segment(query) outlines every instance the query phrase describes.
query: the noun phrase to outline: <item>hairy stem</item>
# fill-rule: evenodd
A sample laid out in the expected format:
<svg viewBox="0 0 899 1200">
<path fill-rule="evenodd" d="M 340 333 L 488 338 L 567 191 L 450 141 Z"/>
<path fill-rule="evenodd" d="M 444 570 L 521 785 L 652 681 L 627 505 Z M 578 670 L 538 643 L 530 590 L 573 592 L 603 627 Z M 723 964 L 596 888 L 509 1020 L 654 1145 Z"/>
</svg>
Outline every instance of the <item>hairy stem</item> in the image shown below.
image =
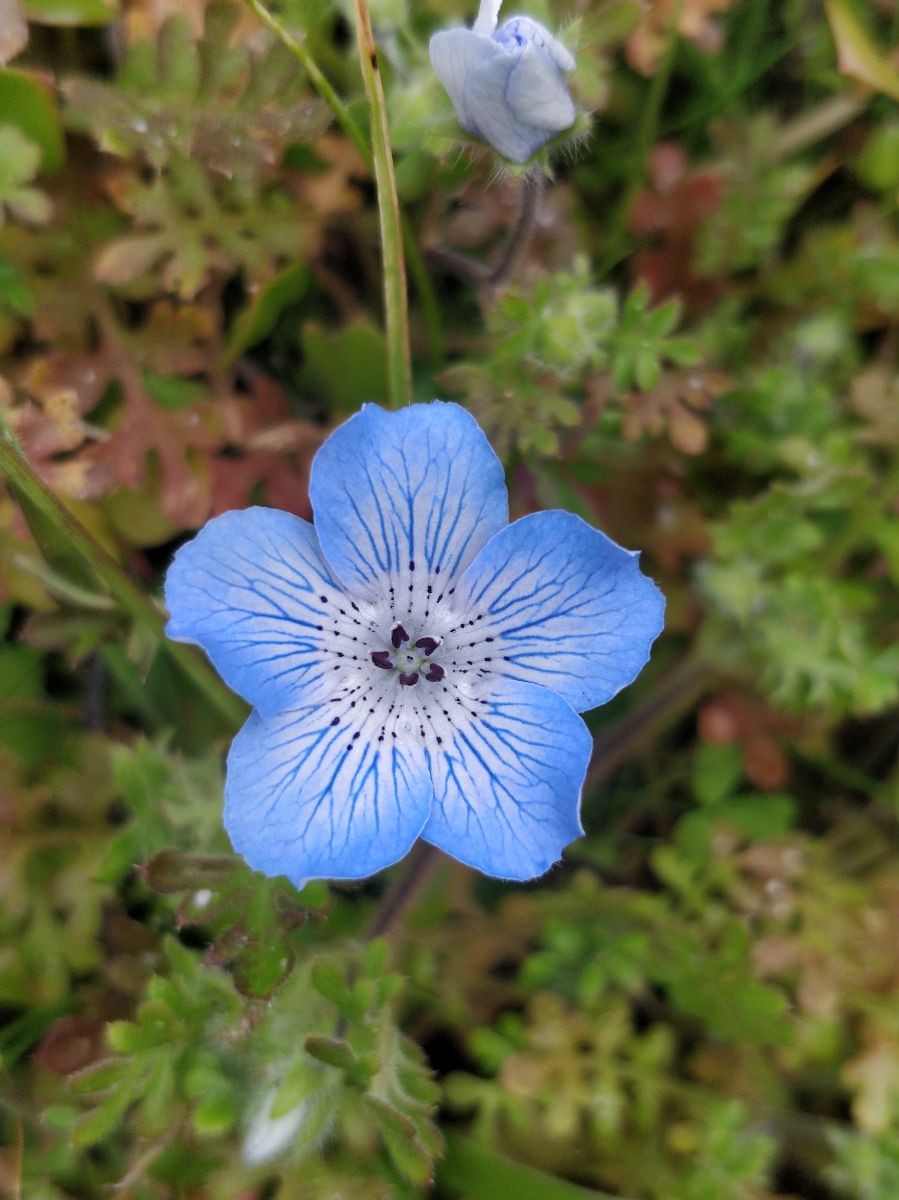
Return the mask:
<svg viewBox="0 0 899 1200">
<path fill-rule="evenodd" d="M 497 262 L 493 266 L 487 278 L 491 288 L 497 288 L 515 270 L 526 254 L 536 228 L 540 204 L 545 185 L 545 178 L 541 172 L 535 171 L 527 174 L 522 178 L 521 202 L 518 218 Z"/>
<path fill-rule="evenodd" d="M 533 172 L 523 177 L 520 209 L 518 217 L 495 263 L 489 266 L 463 253 L 440 247 L 429 248 L 427 252 L 428 261 L 438 268 L 479 288 L 485 288 L 491 291 L 497 289 L 516 268 L 526 254 L 536 227 L 541 198 L 545 188 L 545 178 L 540 172 Z"/>
<path fill-rule="evenodd" d="M 412 402 L 412 391 L 408 320 L 408 300 L 402 228 L 385 100 L 367 0 L 355 0 L 357 42 L 364 87 L 370 113 L 372 153 L 376 183 L 382 248 L 389 387 L 391 404 L 395 409 Z"/>
</svg>

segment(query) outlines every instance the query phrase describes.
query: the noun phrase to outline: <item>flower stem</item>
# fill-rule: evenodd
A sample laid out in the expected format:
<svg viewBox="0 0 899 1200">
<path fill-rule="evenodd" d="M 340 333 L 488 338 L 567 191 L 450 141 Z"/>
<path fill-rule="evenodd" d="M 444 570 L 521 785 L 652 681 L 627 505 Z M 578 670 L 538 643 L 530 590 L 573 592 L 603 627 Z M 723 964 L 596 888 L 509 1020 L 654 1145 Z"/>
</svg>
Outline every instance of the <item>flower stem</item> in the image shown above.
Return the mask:
<svg viewBox="0 0 899 1200">
<path fill-rule="evenodd" d="M 689 655 L 638 705 L 609 728 L 597 734 L 596 747 L 589 766 L 584 786 L 585 797 L 595 787 L 609 777 L 645 739 L 651 733 L 687 711 L 714 680 L 716 673 L 710 665 L 701 659 Z"/>
<path fill-rule="evenodd" d="M 523 177 L 520 209 L 516 222 L 495 263 L 487 265 L 460 252 L 440 247 L 428 248 L 427 258 L 435 266 L 477 288 L 495 291 L 517 267 L 527 251 L 534 233 L 539 213 L 540 202 L 545 186 L 545 178 L 541 173 L 533 172 Z"/>
<path fill-rule="evenodd" d="M 434 366 L 441 366 L 444 356 L 442 327 L 437 297 L 411 227 L 399 212 L 384 98 L 367 7 L 362 3 L 368 49 L 363 55 L 362 36 L 358 41 L 365 88 L 371 111 L 373 153 L 367 137 L 303 43 L 293 36 L 283 23 L 270 12 L 260 0 L 245 0 L 248 6 L 297 59 L 315 89 L 331 109 L 337 122 L 365 163 L 376 174 L 382 242 L 384 249 L 385 301 L 390 370 L 391 398 L 397 408 L 411 401 L 411 375 L 408 328 L 408 308 L 403 248 L 408 258 L 420 302 Z"/>
<path fill-rule="evenodd" d="M 169 641 L 164 634 L 164 617 L 158 606 L 131 579 L 62 502 L 39 478 L 31 468 L 4 422 L 0 421 L 0 475 L 5 476 L 11 488 L 89 570 L 102 584 L 125 612 L 155 635 L 165 651 L 231 725 L 240 724 L 247 713 L 243 702 L 233 694 L 192 647 Z"/>
<path fill-rule="evenodd" d="M 522 178 L 521 202 L 518 218 L 497 262 L 492 266 L 488 279 L 489 285 L 494 289 L 500 286 L 517 267 L 526 254 L 536 228 L 540 205 L 545 185 L 545 178 L 540 171 L 531 171 Z"/>
<path fill-rule="evenodd" d="M 367 139 L 347 107 L 302 42 L 295 38 L 281 21 L 270 12 L 260 0 L 245 0 L 248 6 L 294 56 L 300 64 L 314 88 L 331 109 L 337 122 L 366 163 L 371 163 L 371 154 Z"/>
<path fill-rule="evenodd" d="M 392 407 L 398 408 L 412 401 L 411 365 L 408 324 L 408 302 L 402 228 L 385 100 L 367 0 L 355 0 L 357 43 L 365 93 L 369 105 L 372 148 L 382 244 L 389 389 Z"/>
<path fill-rule="evenodd" d="M 421 895 L 440 860 L 440 855 L 436 848 L 425 842 L 418 841 L 403 864 L 401 872 L 388 888 L 378 904 L 364 935 L 365 942 L 383 936 L 390 936 L 402 922 L 407 912 Z"/>
</svg>

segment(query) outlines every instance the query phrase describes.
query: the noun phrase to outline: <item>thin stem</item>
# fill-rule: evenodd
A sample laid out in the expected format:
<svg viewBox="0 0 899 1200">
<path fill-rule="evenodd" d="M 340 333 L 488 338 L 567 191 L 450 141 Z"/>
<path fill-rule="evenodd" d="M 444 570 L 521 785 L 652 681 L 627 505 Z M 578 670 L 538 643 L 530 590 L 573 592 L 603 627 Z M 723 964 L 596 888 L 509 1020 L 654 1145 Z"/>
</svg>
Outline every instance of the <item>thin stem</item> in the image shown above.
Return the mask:
<svg viewBox="0 0 899 1200">
<path fill-rule="evenodd" d="M 364 934 L 364 941 L 370 941 L 381 936 L 390 936 L 401 923 L 408 911 L 421 895 L 440 860 L 440 855 L 436 848 L 420 840 L 413 848 L 403 865 L 401 872 L 382 897 Z"/>
<path fill-rule="evenodd" d="M 402 228 L 385 100 L 367 0 L 355 0 L 357 42 L 364 88 L 370 111 L 371 136 L 382 246 L 389 388 L 392 407 L 398 408 L 412 401 L 411 363 L 408 324 L 408 300 Z"/>
<path fill-rule="evenodd" d="M 496 289 L 517 267 L 526 254 L 536 228 L 540 204 L 545 185 L 545 179 L 542 173 L 535 171 L 525 175 L 522 180 L 521 204 L 518 218 L 498 260 L 489 272 L 488 283 Z"/>
<path fill-rule="evenodd" d="M 304 45 L 258 0 L 245 0 L 248 6 L 294 56 L 307 74 L 314 88 L 331 109 L 338 123 L 372 173 L 377 173 L 377 164 L 367 137 Z M 401 215 L 403 245 L 421 305 L 423 318 L 428 337 L 431 357 L 435 367 L 440 367 L 444 358 L 443 334 L 438 300 L 412 228 L 405 216 Z M 393 177 L 392 155 L 389 161 L 389 171 Z M 403 307 L 407 304 L 403 288 Z M 395 181 L 392 189 L 395 201 Z M 408 361 L 408 349 L 404 354 Z M 405 376 L 405 367 L 400 371 Z M 383 112 L 383 93 L 381 97 Z"/>
<path fill-rule="evenodd" d="M 31 468 L 5 424 L 0 421 L 0 472 L 7 480 L 13 490 L 23 496 L 106 588 L 122 609 L 156 636 L 165 651 L 231 725 L 243 721 L 246 711 L 242 701 L 231 692 L 193 648 L 167 640 L 164 634 L 164 617 L 159 608 L 131 579 L 53 492 L 48 489 Z"/>
<path fill-rule="evenodd" d="M 541 173 L 534 172 L 523 177 L 520 209 L 518 218 L 495 263 L 489 266 L 461 252 L 441 247 L 428 248 L 427 259 L 432 265 L 471 284 L 475 287 L 496 290 L 516 268 L 526 253 L 534 233 L 539 213 L 540 202 L 545 186 L 545 178 Z"/>
<path fill-rule="evenodd" d="M 605 253 L 599 269 L 600 276 L 606 275 L 626 254 L 625 241 L 627 233 L 627 223 L 634 201 L 645 178 L 649 153 L 658 127 L 659 119 L 673 68 L 678 37 L 678 27 L 683 1 L 678 0 L 670 19 L 665 52 L 652 80 L 635 144 L 633 165 L 628 182 L 621 195 L 609 222 Z"/>
<path fill-rule="evenodd" d="M 605 731 L 600 731 L 584 785 L 585 794 L 609 777 L 646 738 L 663 724 L 686 712 L 707 688 L 715 677 L 715 671 L 704 661 L 690 657 L 685 659 L 643 702 Z"/>
<path fill-rule="evenodd" d="M 300 64 L 316 91 L 331 109 L 338 123 L 367 164 L 372 164 L 371 151 L 364 133 L 352 116 L 347 107 L 302 42 L 295 38 L 281 21 L 276 17 L 258 0 L 245 0 L 248 6 L 294 56 Z"/>
</svg>

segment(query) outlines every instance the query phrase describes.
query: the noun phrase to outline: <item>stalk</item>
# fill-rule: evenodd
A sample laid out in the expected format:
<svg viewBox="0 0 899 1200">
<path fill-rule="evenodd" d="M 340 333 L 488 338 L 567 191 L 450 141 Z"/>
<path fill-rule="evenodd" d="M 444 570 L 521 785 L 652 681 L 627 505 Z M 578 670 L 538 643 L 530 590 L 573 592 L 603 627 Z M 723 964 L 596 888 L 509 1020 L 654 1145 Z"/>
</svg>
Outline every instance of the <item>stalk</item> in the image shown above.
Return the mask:
<svg viewBox="0 0 899 1200">
<path fill-rule="evenodd" d="M 396 409 L 412 402 L 412 391 L 408 320 L 408 302 L 402 226 L 396 184 L 385 100 L 367 0 L 355 0 L 357 43 L 365 93 L 370 111 L 371 140 L 378 204 L 382 248 L 389 387 L 391 405 Z"/>
</svg>

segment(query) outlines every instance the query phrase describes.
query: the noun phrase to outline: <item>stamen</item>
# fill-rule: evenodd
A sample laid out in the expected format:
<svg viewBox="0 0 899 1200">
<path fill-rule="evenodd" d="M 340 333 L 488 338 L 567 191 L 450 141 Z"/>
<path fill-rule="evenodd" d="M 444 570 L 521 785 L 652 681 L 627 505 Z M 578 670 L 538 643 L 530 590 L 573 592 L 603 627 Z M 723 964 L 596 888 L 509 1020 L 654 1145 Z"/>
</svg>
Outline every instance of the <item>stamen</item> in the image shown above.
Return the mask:
<svg viewBox="0 0 899 1200">
<path fill-rule="evenodd" d="M 391 635 L 391 641 L 394 649 L 399 649 L 402 643 L 409 640 L 409 636 L 401 623 L 394 626 Z"/>
<path fill-rule="evenodd" d="M 435 663 L 430 663 L 424 677 L 431 682 L 438 682 L 444 679 L 445 673 L 444 668 Z"/>
<path fill-rule="evenodd" d="M 389 656 L 388 651 L 384 650 L 382 651 L 372 652 L 370 656 L 374 665 L 382 669 L 391 670 L 394 665 Z"/>
<path fill-rule="evenodd" d="M 439 641 L 429 636 L 424 636 L 415 642 L 415 647 L 420 649 L 424 652 L 425 656 L 430 656 L 439 646 Z"/>
<path fill-rule="evenodd" d="M 399 675 L 399 684 L 405 686 L 413 686 L 417 684 L 419 680 L 419 676 L 418 672 L 408 672 Z"/>
</svg>

